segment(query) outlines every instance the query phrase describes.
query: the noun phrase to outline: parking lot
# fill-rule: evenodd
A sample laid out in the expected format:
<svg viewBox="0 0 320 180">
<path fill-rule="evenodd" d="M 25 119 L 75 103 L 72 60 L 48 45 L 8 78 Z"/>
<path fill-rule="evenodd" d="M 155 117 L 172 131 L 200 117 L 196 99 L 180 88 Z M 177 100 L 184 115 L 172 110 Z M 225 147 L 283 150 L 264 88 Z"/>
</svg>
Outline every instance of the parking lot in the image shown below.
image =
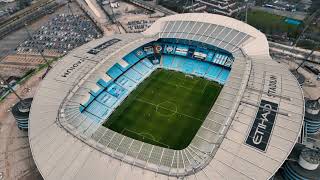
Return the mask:
<svg viewBox="0 0 320 180">
<path fill-rule="evenodd" d="M 33 33 L 32 36 L 22 43 L 17 49 L 17 53 L 31 53 L 46 50 L 44 49 L 51 50 L 60 54 L 63 54 L 93 39 L 101 36 L 100 32 L 96 28 L 92 21 L 83 15 L 63 14 L 59 14 L 52 18 L 48 23 L 48 24 L 43 26 L 38 30 Z"/>
<path fill-rule="evenodd" d="M 32 34 L 32 38 L 29 37 L 25 27 L 13 32 L 0 40 L 0 73 L 3 77 L 7 78 L 11 76 L 22 77 L 31 69 L 37 68 L 37 66 L 44 63 L 44 62 L 38 51 L 39 48 L 48 61 L 56 57 L 58 57 L 78 46 L 92 39 L 100 36 L 101 34 L 90 19 L 85 14 L 76 3 L 73 2 L 60 7 L 57 11 L 48 13 L 47 15 L 32 23 L 27 25 L 28 31 Z"/>
</svg>

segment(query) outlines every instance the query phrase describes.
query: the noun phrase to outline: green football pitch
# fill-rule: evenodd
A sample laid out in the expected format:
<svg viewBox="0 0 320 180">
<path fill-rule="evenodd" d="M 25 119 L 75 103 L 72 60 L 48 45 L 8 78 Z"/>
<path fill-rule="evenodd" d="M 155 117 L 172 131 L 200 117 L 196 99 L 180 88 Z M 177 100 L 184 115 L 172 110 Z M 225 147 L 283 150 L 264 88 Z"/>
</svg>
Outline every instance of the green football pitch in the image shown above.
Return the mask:
<svg viewBox="0 0 320 180">
<path fill-rule="evenodd" d="M 108 128 L 122 134 L 141 141 L 159 146 L 178 150 L 183 149 L 189 145 L 198 130 L 212 107 L 221 90 L 222 86 L 215 82 L 194 76 L 186 75 L 180 72 L 178 72 L 161 69 L 155 71 L 136 88 L 112 114 L 103 125 Z"/>
</svg>

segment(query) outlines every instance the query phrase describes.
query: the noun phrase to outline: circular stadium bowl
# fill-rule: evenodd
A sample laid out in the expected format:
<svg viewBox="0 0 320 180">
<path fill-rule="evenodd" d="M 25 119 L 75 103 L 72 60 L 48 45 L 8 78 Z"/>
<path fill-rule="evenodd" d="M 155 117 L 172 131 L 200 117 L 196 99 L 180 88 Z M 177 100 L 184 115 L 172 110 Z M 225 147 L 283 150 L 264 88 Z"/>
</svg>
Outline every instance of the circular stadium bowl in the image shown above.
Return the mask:
<svg viewBox="0 0 320 180">
<path fill-rule="evenodd" d="M 270 179 L 287 158 L 299 136 L 303 121 L 304 111 L 303 93 L 297 81 L 288 69 L 273 61 L 270 56 L 268 43 L 264 34 L 252 27 L 240 21 L 220 15 L 191 13 L 170 16 L 159 19 L 143 33 L 121 34 L 101 38 L 90 42 L 70 52 L 52 69 L 41 83 L 32 103 L 29 128 L 29 140 L 32 154 L 38 169 L 44 179 L 173 179 L 177 178 L 216 179 Z M 186 121 L 170 128 L 168 121 L 173 117 Z M 170 86 L 177 93 L 164 96 L 164 88 Z M 134 130 L 129 128 L 136 123 L 140 123 L 145 129 Z M 178 136 L 178 142 L 185 142 L 168 145 L 162 142 L 171 142 Z M 151 100 L 132 98 L 133 96 L 146 97 L 155 97 Z M 144 85 L 154 87 L 139 94 Z M 162 73 L 167 73 L 163 81 L 158 81 Z M 192 118 L 199 121 L 197 125 L 193 125 Z M 155 133 L 160 129 L 164 132 L 159 136 Z M 219 88 L 206 90 L 215 84 Z M 191 98 L 184 98 L 187 91 Z M 163 129 L 164 125 L 171 129 Z"/>
</svg>

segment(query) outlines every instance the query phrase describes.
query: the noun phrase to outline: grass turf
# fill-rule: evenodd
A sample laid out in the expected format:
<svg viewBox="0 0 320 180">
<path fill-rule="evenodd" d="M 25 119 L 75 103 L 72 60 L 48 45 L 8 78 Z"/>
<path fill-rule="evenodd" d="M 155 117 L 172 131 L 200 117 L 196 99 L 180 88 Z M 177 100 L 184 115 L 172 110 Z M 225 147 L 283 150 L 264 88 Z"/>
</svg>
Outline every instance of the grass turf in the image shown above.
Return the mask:
<svg viewBox="0 0 320 180">
<path fill-rule="evenodd" d="M 183 149 L 189 145 L 198 130 L 212 107 L 221 90 L 222 86 L 212 81 L 197 77 L 189 77 L 182 73 L 161 69 L 155 71 L 134 90 L 126 99 L 112 114 L 109 118 L 103 125 L 108 128 L 127 136 L 147 143 L 178 150 Z"/>
<path fill-rule="evenodd" d="M 295 25 L 289 24 L 285 22 L 286 17 L 281 16 L 262 11 L 257 10 L 253 10 L 248 12 L 248 23 L 253 26 L 267 34 L 282 33 L 289 33 L 289 35 L 293 35 L 299 31 L 299 26 L 302 26 L 300 25 Z"/>
</svg>

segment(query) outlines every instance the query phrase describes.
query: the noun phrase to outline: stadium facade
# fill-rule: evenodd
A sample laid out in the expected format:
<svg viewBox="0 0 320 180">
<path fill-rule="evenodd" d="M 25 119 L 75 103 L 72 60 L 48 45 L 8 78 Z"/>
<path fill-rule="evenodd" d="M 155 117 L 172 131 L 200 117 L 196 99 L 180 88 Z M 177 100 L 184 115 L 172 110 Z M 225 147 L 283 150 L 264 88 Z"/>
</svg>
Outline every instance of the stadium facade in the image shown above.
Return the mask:
<svg viewBox="0 0 320 180">
<path fill-rule="evenodd" d="M 41 175 L 46 179 L 177 179 L 267 179 L 271 178 L 287 158 L 299 137 L 304 117 L 304 104 L 303 93 L 297 81 L 289 71 L 271 59 L 267 40 L 264 34 L 252 27 L 238 20 L 218 15 L 193 13 L 175 15 L 161 18 L 142 34 L 123 34 L 106 37 L 90 42 L 74 50 L 64 57 L 48 74 L 41 84 L 33 100 L 30 116 L 29 131 L 29 139 L 32 155 Z M 145 143 L 128 137 L 104 127 L 101 124 L 135 87 L 155 69 L 160 67 L 182 71 L 212 80 L 224 85 L 214 105 L 188 147 L 181 150 L 176 150 Z M 181 65 L 189 59 L 179 60 L 167 58 L 165 56 L 189 57 L 194 65 L 190 66 Z M 94 104 L 99 98 L 103 105 L 98 106 Z M 201 70 L 200 66 L 205 66 L 209 69 Z M 108 94 L 101 97 L 103 93 Z"/>
</svg>

